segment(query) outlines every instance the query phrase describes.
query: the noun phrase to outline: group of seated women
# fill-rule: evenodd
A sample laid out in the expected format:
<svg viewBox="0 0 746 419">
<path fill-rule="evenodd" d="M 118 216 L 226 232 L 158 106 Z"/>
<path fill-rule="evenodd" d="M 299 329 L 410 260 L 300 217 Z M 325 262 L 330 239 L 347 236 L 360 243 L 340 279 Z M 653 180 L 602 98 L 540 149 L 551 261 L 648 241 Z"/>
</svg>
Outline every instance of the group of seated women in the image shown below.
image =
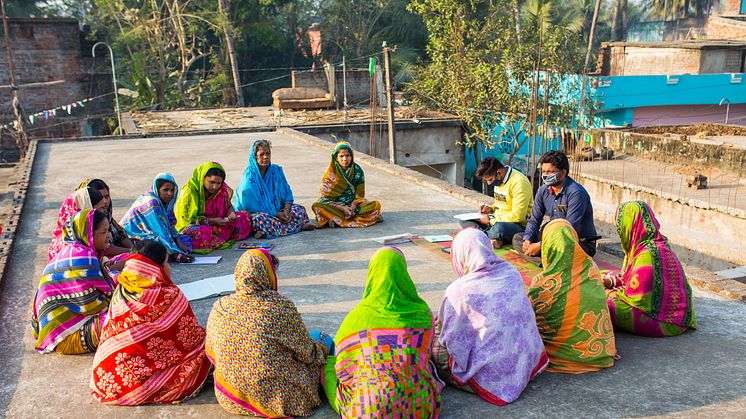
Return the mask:
<svg viewBox="0 0 746 419">
<path fill-rule="evenodd" d="M 366 201 L 364 171 L 354 160 L 352 147 L 346 142 L 337 143 L 332 152 L 330 163 L 322 178 L 319 200 L 312 207 L 316 217 L 316 223 L 310 222 L 306 209 L 294 202 L 293 193 L 281 166 L 271 163 L 271 144 L 265 140 L 257 140 L 252 145 L 249 160 L 236 193 L 226 182 L 226 172 L 218 162 L 206 162 L 198 166 L 180 192 L 176 180 L 170 173 L 161 173 L 156 176 L 149 191 L 138 197 L 118 224 L 113 218 L 112 203 L 108 185 L 100 179 L 87 179 L 61 205 L 48 254 L 50 263 L 64 245 L 63 228 L 66 220 L 82 209 L 95 209 L 106 214 L 109 224 L 110 237 L 109 244 L 103 251 L 107 269 L 119 271 L 135 240 L 157 240 L 166 247 L 172 262 L 192 262 L 191 253 L 208 253 L 214 250 L 230 248 L 236 241 L 248 238 L 253 231 L 255 238 L 274 238 L 320 227 L 368 227 L 382 220 L 379 201 Z"/>
<path fill-rule="evenodd" d="M 372 255 L 362 301 L 347 315 L 333 338 L 321 331 L 308 332 L 296 306 L 278 291 L 277 258 L 264 249 L 246 250 L 235 267 L 235 293 L 215 301 L 205 329 L 200 326 L 183 292 L 171 281 L 169 259 L 182 262 L 189 253 L 226 247 L 252 233 L 272 238 L 308 228 L 308 214 L 296 203 L 281 167 L 271 164 L 269 143 L 255 141 L 233 208 L 233 190 L 225 184 L 225 170 L 215 162 L 201 164 L 179 194 L 175 179 L 167 173 L 157 175 L 149 192 L 139 197 L 119 224 L 113 220 L 108 185 L 97 179 L 86 181 L 63 203 L 46 266 L 34 300 L 32 321 L 37 351 L 67 354 L 95 353 L 90 383 L 93 396 L 101 403 L 119 405 L 180 402 L 197 394 L 208 381 L 211 369 L 217 401 L 228 412 L 265 417 L 308 416 L 321 404 L 320 393 L 325 393 L 332 408 L 342 417 L 436 417 L 440 411 L 442 389 L 446 383 L 501 407 L 518 399 L 531 380 L 543 371 L 579 374 L 611 367 L 617 358 L 614 327 L 638 335 L 656 337 L 674 336 L 696 327 L 689 284 L 649 205 L 638 201 L 622 203 L 617 211 L 616 224 L 625 256 L 621 272 L 602 272 L 578 244 L 578 234 L 564 218 L 551 221 L 542 231 L 542 270 L 526 288 L 519 272 L 495 253 L 488 237 L 478 229 L 467 228 L 456 234 L 451 247 L 451 264 L 458 279 L 448 286 L 435 316 L 418 293 L 401 250 L 386 246 Z M 361 227 L 380 221 L 380 203 L 365 201 L 363 171 L 354 163 L 349 143 L 337 143 L 321 185 L 322 199 L 312 206 L 320 226 Z"/>
</svg>

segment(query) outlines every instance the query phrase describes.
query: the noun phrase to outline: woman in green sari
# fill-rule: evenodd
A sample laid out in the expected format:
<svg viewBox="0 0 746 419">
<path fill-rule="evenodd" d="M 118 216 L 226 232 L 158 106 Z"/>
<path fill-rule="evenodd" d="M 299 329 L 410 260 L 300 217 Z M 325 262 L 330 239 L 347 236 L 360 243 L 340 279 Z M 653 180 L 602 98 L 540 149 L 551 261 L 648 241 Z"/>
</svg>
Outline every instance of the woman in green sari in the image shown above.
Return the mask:
<svg viewBox="0 0 746 419">
<path fill-rule="evenodd" d="M 405 258 L 397 248 L 384 247 L 375 254 L 369 263 L 367 284 L 362 300 L 346 317 L 335 335 L 336 355 L 328 358 L 325 371 L 325 389 L 332 408 L 345 418 L 392 417 L 437 417 L 440 407 L 440 392 L 443 386 L 430 362 L 432 335 L 432 314 L 427 304 L 420 297 L 407 271 Z"/>
<path fill-rule="evenodd" d="M 225 182 L 226 175 L 222 166 L 216 162 L 206 162 L 194 169 L 192 178 L 184 185 L 175 206 L 176 228 L 180 233 L 190 236 L 194 253 L 208 253 L 213 250 L 230 248 L 236 240 L 242 240 L 248 237 L 251 232 L 251 224 L 248 213 L 244 211 L 235 211 L 231 203 L 233 191 Z"/>
<path fill-rule="evenodd" d="M 377 201 L 369 201 L 365 199 L 365 181 L 363 169 L 354 160 L 353 150 L 348 142 L 337 142 L 331 154 L 331 161 L 322 178 L 319 201 L 311 206 L 316 216 L 320 228 L 328 225 L 332 227 L 368 227 L 382 220 L 381 215 L 381 204 Z"/>
<path fill-rule="evenodd" d="M 577 234 L 571 224 L 565 219 L 555 219 L 547 224 L 542 234 L 541 249 L 543 272 L 534 278 L 529 286 L 528 295 L 534 309 L 538 328 L 548 354 L 550 363 L 547 371 L 577 374 L 593 371 L 612 366 L 616 355 L 615 338 L 606 299 L 605 289 L 600 272 L 594 261 L 579 247 Z"/>
</svg>

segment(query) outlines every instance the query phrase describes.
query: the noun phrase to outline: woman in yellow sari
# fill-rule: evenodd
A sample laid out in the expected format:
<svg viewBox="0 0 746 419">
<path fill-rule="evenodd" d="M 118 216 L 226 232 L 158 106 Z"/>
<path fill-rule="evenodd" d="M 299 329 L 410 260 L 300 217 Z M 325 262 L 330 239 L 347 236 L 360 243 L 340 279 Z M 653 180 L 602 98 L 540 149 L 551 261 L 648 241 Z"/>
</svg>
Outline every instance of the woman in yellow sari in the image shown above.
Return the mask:
<svg viewBox="0 0 746 419">
<path fill-rule="evenodd" d="M 311 206 L 316 215 L 319 228 L 328 225 L 332 227 L 368 227 L 382 220 L 380 202 L 365 200 L 365 184 L 364 173 L 361 167 L 354 162 L 353 150 L 348 142 L 337 142 L 331 154 L 331 161 L 323 176 L 320 190 L 321 194 L 319 201 Z"/>
<path fill-rule="evenodd" d="M 616 354 L 615 339 L 602 278 L 596 263 L 579 247 L 577 234 L 571 224 L 565 219 L 555 219 L 546 225 L 542 236 L 541 249 L 543 272 L 533 279 L 528 290 L 528 295 L 534 309 L 538 328 L 549 357 L 548 371 L 576 374 L 599 370 L 613 366 Z"/>
</svg>

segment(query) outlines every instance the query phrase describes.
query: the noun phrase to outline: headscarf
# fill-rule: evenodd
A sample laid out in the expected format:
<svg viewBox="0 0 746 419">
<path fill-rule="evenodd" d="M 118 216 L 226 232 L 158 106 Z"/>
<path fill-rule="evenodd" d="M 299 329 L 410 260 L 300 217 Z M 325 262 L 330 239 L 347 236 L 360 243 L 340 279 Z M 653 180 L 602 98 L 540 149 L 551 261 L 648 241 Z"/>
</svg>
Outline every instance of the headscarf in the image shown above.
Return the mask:
<svg viewBox="0 0 746 419">
<path fill-rule="evenodd" d="M 364 197 L 364 174 L 361 168 L 354 161 L 354 154 L 350 144 L 343 141 L 335 144 L 331 154 L 331 161 L 322 178 L 320 190 L 322 201 L 338 202 L 344 205 L 351 205 L 357 196 Z M 347 169 L 343 170 L 337 159 L 338 153 L 344 149 L 348 150 L 351 156 L 351 162 Z"/>
<path fill-rule="evenodd" d="M 406 261 L 402 253 L 397 248 L 386 246 L 375 253 L 369 264 L 367 282 L 362 301 L 346 316 L 335 337 L 335 343 L 339 343 L 348 336 L 359 331 L 376 328 L 420 328 L 429 329 L 432 325 L 432 315 L 428 305 L 418 294 L 415 285 L 407 271 Z"/>
<path fill-rule="evenodd" d="M 204 184 L 204 180 L 208 171 L 214 168 L 220 169 L 225 173 L 223 166 L 216 162 L 205 162 L 195 168 L 193 172 L 192 176 L 182 189 L 182 193 L 178 197 L 178 199 L 175 205 L 176 230 L 181 231 L 184 227 L 197 222 L 204 216 L 207 199 Z M 233 194 L 233 190 L 227 186 L 224 178 L 220 193 L 227 192 L 227 199 L 230 200 Z"/>
<path fill-rule="evenodd" d="M 113 200 L 110 194 L 109 198 L 110 198 L 109 206 L 106 211 L 107 218 L 110 224 L 109 228 L 111 235 L 111 243 L 119 245 L 123 239 L 127 238 L 126 232 L 124 230 L 113 218 Z M 88 178 L 78 185 L 77 190 L 84 189 L 89 186 L 90 183 L 94 181 L 98 181 L 102 183 L 106 189 L 110 192 L 110 188 L 108 186 L 103 180 L 95 178 Z"/>
<path fill-rule="evenodd" d="M 48 261 L 51 261 L 63 247 L 64 241 L 62 237 L 62 233 L 67 220 L 78 212 L 83 209 L 94 209 L 87 186 L 76 190 L 69 195 L 62 204 L 58 214 L 56 226 L 52 233 L 52 240 L 49 247 L 48 254 Z"/>
<path fill-rule="evenodd" d="M 114 292 L 106 319 L 102 327 L 100 342 L 93 361 L 90 384 L 93 397 L 103 404 L 122 405 L 139 405 L 149 403 L 171 403 L 180 401 L 196 392 L 203 384 L 209 372 L 210 364 L 205 355 L 205 331 L 199 324 L 186 298 L 162 267 L 144 255 L 136 254 L 128 257 L 123 270 L 119 276 L 119 285 Z"/>
<path fill-rule="evenodd" d="M 161 173 L 156 176 L 148 193 L 139 196 L 122 219 L 121 223 L 128 234 L 142 240 L 147 239 L 156 240 L 165 246 L 170 254 L 183 253 L 174 240 L 179 236 L 174 227 L 176 220 L 173 212 L 178 196 L 178 186 L 174 177 L 169 173 Z M 170 182 L 175 186 L 174 198 L 166 205 L 163 204 L 159 195 L 157 185 L 159 180 Z"/>
<path fill-rule="evenodd" d="M 681 327 L 696 328 L 696 322 L 692 305 L 692 293 L 683 269 L 677 257 L 668 244 L 666 237 L 660 233 L 660 225 L 651 208 L 643 201 L 631 201 L 620 204 L 616 214 L 616 226 L 625 256 L 622 269 L 622 279 L 623 287 L 617 291 L 617 297 L 629 305 L 642 311 L 648 316 L 662 322 L 674 324 Z"/>
<path fill-rule="evenodd" d="M 605 290 L 600 272 L 594 261 L 579 246 L 577 233 L 566 219 L 556 219 L 547 224 L 543 232 L 541 249 L 543 272 L 534 277 L 529 287 L 528 294 L 536 315 L 537 325 L 550 358 L 549 370 L 571 373 L 582 373 L 612 366 L 616 352 L 614 333 L 606 300 Z"/>
<path fill-rule="evenodd" d="M 294 202 L 292 191 L 285 177 L 282 167 L 271 163 L 263 177 L 256 159 L 257 140 L 252 145 L 247 166 L 237 190 L 237 209 L 252 212 L 264 213 L 274 216 L 280 211 L 285 204 Z"/>
<path fill-rule="evenodd" d="M 480 396 L 495 404 L 502 405 L 517 399 L 532 377 L 543 369 L 548 362 L 542 341 L 536 326 L 535 315 L 525 292 L 521 275 L 513 266 L 497 257 L 487 236 L 476 228 L 467 228 L 458 233 L 452 242 L 451 259 L 454 270 L 460 277 L 446 289 L 439 311 L 438 318 L 442 325 L 438 343 L 447 349 L 452 374 L 458 383 L 470 383 Z"/>
<path fill-rule="evenodd" d="M 219 299 L 213 306 L 207 324 L 207 356 L 215 366 L 215 394 L 222 407 L 232 413 L 247 414 L 264 417 L 309 416 L 320 403 L 318 388 L 320 368 L 325 362 L 324 345 L 311 338 L 295 305 L 277 291 L 277 280 L 270 254 L 264 249 L 253 249 L 245 252 L 237 262 L 234 274 L 236 293 Z"/>
<path fill-rule="evenodd" d="M 107 309 L 114 284 L 103 271 L 93 244 L 93 222 L 95 210 L 85 208 L 66 221 L 63 231 L 64 246 L 50 262 L 44 270 L 34 301 L 34 329 L 37 336 L 36 350 L 43 353 L 54 351 L 57 345 L 68 336 L 74 333 L 92 317 L 98 315 Z"/>
</svg>

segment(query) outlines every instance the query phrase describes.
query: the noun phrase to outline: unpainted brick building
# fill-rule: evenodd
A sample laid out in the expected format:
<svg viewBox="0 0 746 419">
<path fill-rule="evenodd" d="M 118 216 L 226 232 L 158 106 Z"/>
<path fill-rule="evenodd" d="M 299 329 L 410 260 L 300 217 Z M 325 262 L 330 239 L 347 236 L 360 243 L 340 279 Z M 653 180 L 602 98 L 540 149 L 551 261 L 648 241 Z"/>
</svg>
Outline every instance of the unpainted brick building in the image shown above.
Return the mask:
<svg viewBox="0 0 746 419">
<path fill-rule="evenodd" d="M 9 18 L 10 45 L 13 55 L 15 82 L 25 118 L 27 132 L 30 138 L 69 137 L 108 134 L 110 129 L 104 119 L 113 117 L 113 95 L 111 75 L 95 72 L 91 48 L 94 43 L 86 38 L 87 31 L 81 29 L 77 20 L 66 18 Z M 15 142 L 15 131 L 10 124 L 15 120 L 11 104 L 11 93 L 7 50 L 0 44 L 0 124 L 5 127 L 0 130 L 0 161 L 17 161 L 18 151 Z M 99 47 L 95 61 L 103 68 L 109 68 L 109 58 L 107 48 Z M 58 109 L 45 115 L 35 115 L 32 122 L 28 116 L 54 108 Z M 26 83 L 59 82 L 40 86 L 24 86 Z M 104 95 L 79 107 L 77 102 Z M 0 30 L 0 42 L 4 35 Z M 69 108 L 59 109 L 71 104 Z"/>
</svg>

